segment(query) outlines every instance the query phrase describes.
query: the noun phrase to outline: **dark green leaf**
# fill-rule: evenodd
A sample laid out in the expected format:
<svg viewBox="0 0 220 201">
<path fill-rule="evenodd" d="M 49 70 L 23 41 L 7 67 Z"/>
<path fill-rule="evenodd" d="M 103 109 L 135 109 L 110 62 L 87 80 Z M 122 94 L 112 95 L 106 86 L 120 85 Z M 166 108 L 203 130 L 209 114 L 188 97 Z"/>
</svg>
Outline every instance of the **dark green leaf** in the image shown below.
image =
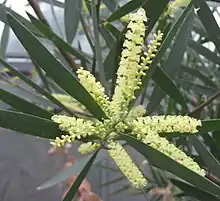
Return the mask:
<svg viewBox="0 0 220 201">
<path fill-rule="evenodd" d="M 104 27 L 102 23 L 99 28 L 100 32 L 102 35 L 102 36 L 104 39 L 107 45 L 110 49 L 113 47 L 115 40 L 113 36 L 112 36 L 110 31 L 107 29 L 106 29 L 105 25 Z"/>
<path fill-rule="evenodd" d="M 202 158 L 203 161 L 207 166 L 213 174 L 219 178 L 220 178 L 220 163 L 218 161 L 207 148 L 197 137 L 193 136 L 192 136 L 189 138 L 191 142 L 192 140 L 193 145 L 201 158 Z"/>
<path fill-rule="evenodd" d="M 78 58 L 86 61 L 89 62 L 89 61 L 85 54 L 74 48 L 69 44 L 64 41 L 63 39 L 58 36 L 46 25 L 31 15 L 32 14 L 27 13 L 31 21 L 36 28 L 46 37 L 53 42 L 56 46 L 69 53 L 77 57 Z"/>
<path fill-rule="evenodd" d="M 16 96 L 9 92 L 2 89 L 0 89 L 0 99 L 6 103 L 10 105 L 14 108 L 22 112 L 45 118 L 50 119 L 52 115 L 52 113 L 48 112 L 48 111 L 41 108 L 32 103 L 29 102 L 17 96 Z"/>
<path fill-rule="evenodd" d="M 199 128 L 199 133 L 202 133 L 200 134 L 214 131 L 220 130 L 220 119 L 212 119 L 210 120 L 203 120 L 202 123 L 202 127 Z"/>
<path fill-rule="evenodd" d="M 147 0 L 143 1 L 145 0 L 134 0 L 130 1 L 126 4 L 118 9 L 114 12 L 112 14 L 107 20 L 109 22 L 111 22 L 117 20 L 127 14 L 142 6 L 146 1 Z"/>
<path fill-rule="evenodd" d="M 80 16 L 80 21 L 84 32 L 88 41 L 93 52 L 94 53 L 95 53 L 95 49 L 93 39 L 92 41 L 91 33 L 89 31 L 88 26 L 85 21 L 83 16 L 82 15 L 81 13 Z"/>
<path fill-rule="evenodd" d="M 8 21 L 6 16 L 8 13 L 13 15 L 17 19 L 29 29 L 36 35 L 39 36 L 43 36 L 30 22 L 20 15 L 11 9 L 7 7 L 4 4 L 0 4 L 0 21 L 5 22 L 3 23 L 8 24 Z"/>
<path fill-rule="evenodd" d="M 112 13 L 116 8 L 118 4 L 117 0 L 102 0 L 103 2 Z"/>
<path fill-rule="evenodd" d="M 0 110 L 0 127 L 13 130 L 19 132 L 39 137 L 52 139 L 53 138 L 58 137 L 62 134 L 61 133 L 56 123 L 47 119 L 42 118 L 22 113 L 18 112 L 14 112 L 10 111 Z"/>
<path fill-rule="evenodd" d="M 5 67 L 9 69 L 14 75 L 18 77 L 28 85 L 33 88 L 38 92 L 47 98 L 52 102 L 61 108 L 69 114 L 72 115 L 72 113 L 69 109 L 56 99 L 49 93 L 47 92 L 42 88 L 36 84 L 28 78 L 11 66 L 7 63 L 0 59 L 0 61 L 4 66 Z"/>
<path fill-rule="evenodd" d="M 43 71 L 40 67 L 36 62 L 32 61 L 36 70 L 36 71 L 38 74 L 44 86 L 49 93 L 51 92 L 50 87 L 48 83 L 47 79 Z"/>
<path fill-rule="evenodd" d="M 164 11 L 170 1 L 171 0 L 147 0 L 143 7 L 146 11 L 147 16 L 149 20 L 148 22 L 148 26 L 147 33 L 150 33 L 152 30 L 154 26 L 158 19 Z"/>
<path fill-rule="evenodd" d="M 210 38 L 214 43 L 219 53 L 220 53 L 220 37 L 219 35 L 220 29 L 217 22 L 216 21 L 214 17 L 212 12 L 209 7 L 205 1 L 206 0 L 195 0 L 191 1 L 193 2 L 198 15 L 204 27 Z"/>
<path fill-rule="evenodd" d="M 187 90 L 192 90 L 196 93 L 198 94 L 211 96 L 212 95 L 217 92 L 217 89 L 210 87 L 205 86 L 198 84 L 196 84 L 192 82 L 181 79 L 177 79 L 176 82 L 178 84 L 182 87 Z"/>
<path fill-rule="evenodd" d="M 120 32 L 117 28 L 110 23 L 105 23 L 104 25 L 112 34 L 116 39 L 120 36 L 121 33 Z"/>
<path fill-rule="evenodd" d="M 74 197 L 77 192 L 80 185 L 81 184 L 88 173 L 92 165 L 93 164 L 96 157 L 99 152 L 99 150 L 95 152 L 84 167 L 83 168 L 82 170 L 73 184 L 64 198 L 63 201 L 72 201 Z"/>
<path fill-rule="evenodd" d="M 10 28 L 7 24 L 5 24 L 2 32 L 0 48 L 0 54 L 1 58 L 5 58 L 6 52 L 7 52 L 7 48 L 9 40 Z"/>
<path fill-rule="evenodd" d="M 215 88 L 216 86 L 216 84 L 203 73 L 196 69 L 190 68 L 182 65 L 180 69 L 180 72 L 186 72 L 190 75 L 196 77 L 202 81 L 205 85 Z"/>
<path fill-rule="evenodd" d="M 159 67 L 158 66 L 155 70 L 154 75 L 153 73 L 152 78 L 155 82 L 164 92 L 175 100 L 181 105 L 186 108 L 187 108 L 187 105 L 185 101 L 183 96 L 175 84 L 169 76 L 164 70 Z"/>
<path fill-rule="evenodd" d="M 183 192 L 178 195 L 178 197 L 191 196 L 196 198 L 201 201 L 209 201 L 207 200 L 214 201 L 219 201 L 220 199 L 218 199 L 212 195 L 205 192 L 193 186 L 179 180 L 175 179 L 171 179 L 171 182 L 182 190 Z"/>
<path fill-rule="evenodd" d="M 143 81 L 144 82 L 142 86 L 142 90 L 144 89 L 149 80 L 149 79 L 153 74 L 158 65 L 158 64 L 163 58 L 165 53 L 170 46 L 173 40 L 173 39 L 178 31 L 180 27 L 181 27 L 185 20 L 188 16 L 191 11 L 192 5 L 192 3 L 185 8 L 185 9 L 179 18 L 170 30 L 166 37 L 163 41 L 161 46 L 160 46 L 159 50 L 156 55 L 156 56 L 153 61 L 147 74 L 144 78 Z"/>
<path fill-rule="evenodd" d="M 100 80 L 100 81 L 105 88 L 107 89 L 108 87 L 105 76 L 102 57 L 102 52 L 100 43 L 99 32 L 99 21 L 97 11 L 96 5 L 96 1 L 92 1 L 91 4 L 91 10 L 93 22 L 93 26 L 94 34 L 95 50 L 96 62 L 98 69 Z"/>
<path fill-rule="evenodd" d="M 28 101 L 32 103 L 38 104 L 44 107 L 52 106 L 53 104 L 49 101 L 43 97 L 35 93 L 35 92 L 25 88 L 20 85 L 13 84 L 9 83 L 0 82 L 0 88 L 13 94 L 19 97 L 21 97 L 20 96 L 24 98 Z"/>
<path fill-rule="evenodd" d="M 199 175 L 193 171 L 175 161 L 169 157 L 160 152 L 146 144 L 142 143 L 141 141 L 137 140 L 134 138 L 127 135 L 123 135 L 122 134 L 121 139 L 126 141 L 141 154 L 146 157 L 146 158 L 150 163 L 151 164 L 159 168 L 167 171 L 174 174 L 175 175 L 192 184 L 198 188 L 204 190 L 204 191 L 216 196 L 220 196 L 220 187 L 215 184 L 204 177 Z"/>
<path fill-rule="evenodd" d="M 220 64 L 220 57 L 215 53 L 210 50 L 197 42 L 196 42 L 192 40 L 190 40 L 188 44 L 189 46 L 190 47 L 195 50 L 198 54 L 200 54 L 211 61 L 217 64 Z"/>
<path fill-rule="evenodd" d="M 44 70 L 57 84 L 72 96 L 84 105 L 93 115 L 99 119 L 101 119 L 106 116 L 103 111 L 100 107 L 86 90 L 72 74 L 57 60 L 55 58 L 41 43 L 31 32 L 20 23 L 12 16 L 8 14 L 8 20 L 11 27 L 20 41 L 23 45 L 29 54 Z"/>
<path fill-rule="evenodd" d="M 82 0 L 65 0 L 64 18 L 65 28 L 66 36 L 68 43 L 70 43 L 71 44 L 77 32 L 77 30 L 79 22 L 80 14 L 82 7 Z"/>
<path fill-rule="evenodd" d="M 53 186 L 65 180 L 71 176 L 73 175 L 77 175 L 89 161 L 91 159 L 92 155 L 91 154 L 87 156 L 86 156 L 82 159 L 78 161 L 71 167 L 69 167 L 60 171 L 58 174 L 49 180 L 45 182 L 45 183 L 38 187 L 38 189 L 45 189 Z M 94 163 L 98 163 L 100 161 L 105 157 L 106 157 L 106 153 L 104 151 L 100 151 Z"/>
<path fill-rule="evenodd" d="M 162 69 L 169 75 L 170 79 L 174 80 L 179 70 L 182 59 L 187 46 L 188 38 L 189 38 L 192 26 L 192 17 L 193 17 L 192 13 L 192 9 L 188 10 L 187 11 L 188 15 L 186 15 L 186 19 L 185 20 L 181 25 L 175 39 L 174 45 L 173 45 L 168 57 L 165 62 L 163 66 L 161 66 L 161 70 Z M 149 114 L 153 112 L 159 105 L 162 99 L 164 98 L 165 94 L 159 87 L 155 87 L 155 88 L 151 97 L 150 98 L 149 104 L 147 106 L 147 110 Z M 169 88 L 166 90 L 169 91 Z M 193 6 L 189 7 L 192 8 L 192 7 Z"/>
</svg>

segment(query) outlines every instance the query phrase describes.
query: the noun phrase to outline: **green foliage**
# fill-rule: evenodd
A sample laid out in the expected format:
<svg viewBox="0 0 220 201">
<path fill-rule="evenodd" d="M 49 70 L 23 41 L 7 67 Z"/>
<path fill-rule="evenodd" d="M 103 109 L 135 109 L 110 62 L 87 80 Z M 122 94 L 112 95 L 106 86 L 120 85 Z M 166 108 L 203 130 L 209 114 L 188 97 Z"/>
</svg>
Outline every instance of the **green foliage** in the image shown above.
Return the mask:
<svg viewBox="0 0 220 201">
<path fill-rule="evenodd" d="M 54 0 L 52 5 L 64 9 L 65 36 L 58 36 L 53 29 L 43 22 L 42 16 L 37 16 L 39 20 L 29 14 L 29 21 L 3 4 L 0 5 L 0 20 L 5 23 L 1 41 L 0 94 L 0 99 L 9 105 L 8 110 L 0 109 L 0 127 L 43 138 L 54 139 L 62 135 L 58 125 L 50 119 L 53 114 L 63 114 L 92 120 L 95 118 L 101 121 L 107 117 L 102 108 L 81 84 L 76 76 L 76 70 L 83 64 L 102 84 L 105 88 L 105 94 L 111 96 L 114 92 L 116 80 L 116 73 L 118 68 L 127 22 L 120 18 L 141 7 L 145 9 L 149 19 L 145 46 L 159 27 L 165 35 L 159 50 L 150 66 L 150 70 L 144 78 L 141 90 L 136 93 L 136 98 L 131 105 L 143 104 L 146 109 L 148 115 L 155 113 L 168 115 L 173 114 L 179 114 L 193 116 L 202 120 L 202 125 L 199 129 L 197 136 L 179 135 L 178 133 L 166 135 L 170 142 L 180 146 L 186 153 L 197 161 L 199 165 L 211 173 L 203 177 L 180 164 L 152 147 L 124 134 L 119 136 L 119 140 L 125 141 L 145 158 L 153 169 L 157 168 L 153 175 L 155 182 L 149 181 L 149 186 L 154 185 L 137 193 L 147 193 L 154 187 L 160 187 L 170 182 L 174 190 L 171 197 L 182 199 L 188 195 L 193 200 L 220 200 L 220 187 L 218 181 L 220 177 L 220 158 L 218 154 L 220 143 L 219 133 L 220 128 L 219 75 L 220 56 L 219 27 L 213 13 L 218 14 L 216 6 L 203 0 L 191 0 L 184 8 L 176 7 L 170 9 L 170 0 L 131 0 L 119 5 L 117 1 L 102 0 L 98 1 L 66 0 L 64 4 Z M 7 54 L 7 46 L 9 35 L 9 27 L 11 28 L 28 53 L 41 80 L 39 85 L 24 75 L 17 69 L 6 62 Z M 64 199 L 65 201 L 70 200 L 74 197 L 80 184 L 85 177 L 92 165 L 104 159 L 106 155 L 100 150 L 78 162 L 75 166 L 63 171 L 39 187 L 41 189 L 50 187 L 66 179 L 72 174 L 80 173 L 77 179 Z M 70 96 L 79 102 L 79 106 L 85 113 L 79 114 L 52 95 L 51 92 Z M 86 52 L 80 41 L 78 48 L 72 45 L 77 39 L 79 33 L 83 33 L 88 41 L 92 54 Z M 126 179 L 120 175 L 119 177 L 106 182 L 102 188 Z M 124 185 L 118 192 L 129 189 L 131 185 Z M 118 172 L 109 167 L 105 167 L 107 171 Z M 48 40 L 52 45 L 52 50 L 48 47 Z M 13 77 L 8 76 L 8 72 L 12 73 Z M 81 61 L 80 65 L 75 61 Z M 52 1 L 43 0 L 48 3 Z"/>
</svg>

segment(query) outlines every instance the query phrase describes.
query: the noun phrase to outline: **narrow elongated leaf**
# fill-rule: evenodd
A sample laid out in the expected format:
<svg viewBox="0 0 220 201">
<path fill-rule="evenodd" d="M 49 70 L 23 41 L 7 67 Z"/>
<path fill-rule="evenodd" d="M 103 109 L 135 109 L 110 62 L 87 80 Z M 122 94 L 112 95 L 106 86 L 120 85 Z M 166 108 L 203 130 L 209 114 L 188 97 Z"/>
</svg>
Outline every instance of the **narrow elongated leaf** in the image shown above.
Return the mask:
<svg viewBox="0 0 220 201">
<path fill-rule="evenodd" d="M 192 40 L 190 40 L 188 44 L 189 46 L 190 47 L 195 50 L 198 54 L 200 54 L 211 61 L 217 64 L 220 64 L 220 57 L 218 56 L 216 56 L 218 55 L 207 48 L 203 46 L 197 42 L 196 42 Z"/>
<path fill-rule="evenodd" d="M 14 112 L 10 111 L 0 110 L 0 127 L 13 130 L 19 132 L 20 132 L 31 135 L 50 139 L 61 136 L 61 133 L 56 123 L 47 119 L 42 118 L 18 112 Z"/>
<path fill-rule="evenodd" d="M 42 97 L 30 90 L 23 88 L 19 85 L 14 85 L 7 83 L 0 82 L 0 88 L 13 94 L 19 97 L 21 97 L 20 96 L 24 98 L 28 101 L 32 103 L 38 104 L 43 106 L 46 107 L 54 105 L 48 100 L 43 97 Z"/>
<path fill-rule="evenodd" d="M 72 74 L 57 60 L 55 58 L 41 43 L 31 32 L 20 23 L 12 16 L 8 14 L 8 20 L 11 27 L 29 54 L 44 70 L 57 84 L 72 96 L 84 105 L 93 115 L 99 119 L 101 119 L 106 116 L 103 111 L 100 107 L 86 90 Z"/>
<path fill-rule="evenodd" d="M 104 25 L 112 34 L 116 39 L 120 36 L 121 33 L 120 32 L 117 28 L 110 23 L 105 23 Z"/>
<path fill-rule="evenodd" d="M 191 12 L 191 8 L 188 12 L 188 15 L 186 15 L 186 19 L 182 24 L 176 36 L 175 41 L 175 42 L 165 63 L 161 68 L 169 75 L 170 79 L 174 80 L 176 75 L 179 70 L 182 59 L 187 46 L 188 38 L 189 38 L 192 26 L 192 18 L 193 16 Z M 149 104 L 147 106 L 147 110 L 150 114 L 151 113 L 158 107 L 162 99 L 164 98 L 165 94 L 159 87 L 156 87 L 153 92 L 153 95 L 151 96 Z M 158 75 L 153 75 L 156 76 Z"/>
<path fill-rule="evenodd" d="M 218 161 L 207 148 L 197 137 L 193 136 L 192 136 L 189 138 L 191 142 L 192 140 L 193 145 L 201 158 L 202 158 L 203 161 L 207 166 L 213 174 L 219 178 L 220 178 L 220 163 Z"/>
<path fill-rule="evenodd" d="M 195 6 L 196 11 L 204 27 L 210 38 L 214 43 L 219 53 L 220 53 L 220 39 L 219 35 L 220 29 L 213 15 L 213 14 L 205 0 L 193 0 L 193 2 Z"/>
<path fill-rule="evenodd" d="M 11 66 L 7 63 L 0 59 L 0 61 L 4 66 L 5 67 L 9 69 L 11 73 L 18 77 L 28 85 L 33 88 L 38 92 L 47 98 L 52 102 L 58 106 L 69 114 L 71 115 L 73 114 L 69 109 L 56 99 L 49 93 L 39 86 L 32 81 L 17 70 Z"/>
<path fill-rule="evenodd" d="M 146 83 L 148 83 L 149 80 L 153 74 L 158 65 L 158 64 L 162 59 L 165 53 L 170 46 L 173 40 L 179 29 L 182 25 L 185 20 L 188 16 L 191 11 L 192 7 L 193 4 L 191 2 L 185 9 L 179 18 L 170 30 L 166 37 L 163 41 L 161 46 L 160 46 L 159 50 L 156 55 L 156 56 L 153 61 L 147 74 L 144 78 L 143 80 L 142 91 L 145 87 Z"/>
<path fill-rule="evenodd" d="M 181 79 L 177 79 L 176 82 L 178 84 L 182 87 L 187 90 L 194 90 L 195 92 L 195 93 L 203 95 L 207 95 L 210 96 L 217 92 L 217 89 L 210 87 L 205 86 L 198 84 L 196 84 L 192 82 L 185 80 Z"/>
<path fill-rule="evenodd" d="M 77 32 L 77 30 L 79 22 L 80 14 L 82 7 L 82 0 L 65 0 L 64 18 L 65 28 L 66 36 L 68 43 L 70 43 L 71 44 Z"/>
<path fill-rule="evenodd" d="M 60 171 L 58 174 L 49 180 L 45 182 L 45 183 L 38 187 L 38 189 L 45 189 L 53 186 L 65 180 L 69 177 L 73 175 L 77 175 L 89 161 L 91 159 L 92 155 L 90 153 L 90 155 L 85 157 L 82 159 L 78 161 L 71 167 L 69 167 Z M 106 157 L 106 153 L 104 151 L 100 151 L 94 163 L 97 163 Z"/>
<path fill-rule="evenodd" d="M 174 174 L 175 175 L 188 182 L 200 189 L 211 194 L 217 196 L 215 197 L 220 197 L 220 186 L 219 186 L 205 178 L 199 175 L 193 171 L 175 161 L 169 157 L 160 152 L 146 144 L 145 144 L 134 138 L 127 135 L 122 135 L 121 138 L 122 139 L 126 141 L 134 148 L 140 153 L 147 158 L 147 159 L 150 163 L 151 164 L 159 168 L 167 171 Z"/>
<path fill-rule="evenodd" d="M 69 44 L 65 42 L 62 38 L 58 36 L 46 25 L 40 21 L 38 20 L 29 13 L 27 13 L 31 21 L 36 28 L 47 38 L 53 42 L 56 46 L 69 53 L 75 56 L 80 59 L 84 60 L 88 62 L 90 62 L 85 54 L 74 48 Z"/>
<path fill-rule="evenodd" d="M 35 34 L 35 35 L 43 37 L 41 36 L 43 36 L 29 21 L 22 16 L 17 13 L 11 9 L 7 7 L 3 4 L 0 4 L 0 21 L 4 22 L 4 23 L 9 25 L 8 23 L 7 16 L 5 16 L 9 13 L 15 16 L 16 18 L 17 19 Z"/>
<path fill-rule="evenodd" d="M 186 72 L 190 75 L 196 77 L 202 81 L 205 85 L 215 88 L 216 86 L 216 84 L 203 73 L 196 69 L 190 68 L 182 65 L 180 69 L 181 74 L 182 72 Z"/>
<path fill-rule="evenodd" d="M 53 114 L 39 107 L 34 104 L 27 101 L 7 91 L 0 89 L 0 99 L 6 103 L 10 105 L 14 108 L 22 112 L 45 118 L 50 119 L 52 115 Z"/>
<path fill-rule="evenodd" d="M 111 33 L 111 31 L 110 33 L 108 29 L 106 29 L 105 25 L 104 27 L 102 23 L 99 28 L 100 32 L 102 35 L 102 36 L 104 39 L 107 45 L 110 49 L 113 47 L 115 40 Z"/>
<path fill-rule="evenodd" d="M 127 14 L 142 6 L 146 0 L 145 1 L 141 0 L 133 0 L 131 1 L 130 1 L 126 4 L 118 9 L 114 12 L 113 11 L 112 15 L 106 20 L 110 22 L 117 20 Z"/>
<path fill-rule="evenodd" d="M 220 119 L 212 119 L 210 120 L 203 120 L 202 123 L 202 127 L 199 128 L 199 133 L 202 133 L 200 134 L 214 131 L 220 130 Z"/>
<path fill-rule="evenodd" d="M 112 13 L 116 8 L 118 4 L 117 0 L 102 0 L 103 2 Z"/>
<path fill-rule="evenodd" d="M 10 31 L 10 27 L 6 24 L 5 24 L 3 29 L 1 38 L 0 47 L 0 54 L 1 58 L 5 58 L 5 56 L 7 49 L 9 38 Z"/>
<path fill-rule="evenodd" d="M 105 88 L 107 89 L 107 84 L 105 76 L 103 63 L 102 56 L 102 52 L 100 43 L 99 32 L 99 22 L 97 10 L 96 3 L 96 1 L 92 1 L 91 4 L 91 10 L 93 22 L 94 38 L 95 47 L 96 65 L 97 65 L 100 77 L 100 81 Z"/>
<path fill-rule="evenodd" d="M 147 16 L 149 20 L 148 23 L 147 33 L 150 33 L 158 19 L 164 11 L 170 1 L 171 0 L 147 0 L 143 7 L 146 11 Z"/>
<path fill-rule="evenodd" d="M 176 179 L 171 179 L 171 182 L 178 187 L 183 191 L 182 193 L 178 194 L 178 197 L 191 196 L 196 198 L 201 201 L 209 201 L 207 200 L 214 201 L 219 201 L 220 199 L 217 198 L 212 195 L 205 192 L 195 187 L 184 182 L 180 181 Z"/>
<path fill-rule="evenodd" d="M 157 67 L 155 70 L 154 74 L 152 75 L 152 79 L 159 85 L 162 90 L 176 101 L 181 105 L 186 108 L 187 108 L 187 105 L 185 101 L 183 96 L 175 84 L 169 76 L 160 67 Z"/>
<path fill-rule="evenodd" d="M 82 15 L 81 13 L 80 15 L 80 21 L 85 34 L 87 39 L 94 54 L 95 54 L 95 49 L 93 40 L 91 36 L 91 34 L 88 28 L 88 26 L 85 21 L 83 16 Z"/>
<path fill-rule="evenodd" d="M 72 201 L 74 197 L 77 192 L 80 185 L 88 173 L 99 151 L 99 150 L 95 152 L 84 167 L 75 181 L 64 198 L 63 201 Z"/>
</svg>

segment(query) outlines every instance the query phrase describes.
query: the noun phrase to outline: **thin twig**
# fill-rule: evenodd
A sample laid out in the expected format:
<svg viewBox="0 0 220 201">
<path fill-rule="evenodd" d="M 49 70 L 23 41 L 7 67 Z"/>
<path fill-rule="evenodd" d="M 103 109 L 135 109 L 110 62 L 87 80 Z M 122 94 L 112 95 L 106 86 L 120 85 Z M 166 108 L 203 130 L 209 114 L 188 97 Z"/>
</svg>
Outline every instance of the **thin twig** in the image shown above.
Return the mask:
<svg viewBox="0 0 220 201">
<path fill-rule="evenodd" d="M 201 104 L 192 111 L 193 112 L 188 113 L 189 116 L 192 116 L 201 111 L 204 107 L 208 105 L 213 101 L 220 96 L 220 90 L 218 91 L 206 101 L 205 102 Z"/>
<path fill-rule="evenodd" d="M 40 8 L 38 1 L 34 0 L 27 0 L 37 16 L 41 22 L 42 22 L 50 28 L 51 28 L 43 13 Z M 59 50 L 61 54 L 65 59 L 73 70 L 75 71 L 77 70 L 77 66 L 74 60 L 73 56 L 66 52 L 61 49 L 62 48 L 57 47 Z"/>
</svg>

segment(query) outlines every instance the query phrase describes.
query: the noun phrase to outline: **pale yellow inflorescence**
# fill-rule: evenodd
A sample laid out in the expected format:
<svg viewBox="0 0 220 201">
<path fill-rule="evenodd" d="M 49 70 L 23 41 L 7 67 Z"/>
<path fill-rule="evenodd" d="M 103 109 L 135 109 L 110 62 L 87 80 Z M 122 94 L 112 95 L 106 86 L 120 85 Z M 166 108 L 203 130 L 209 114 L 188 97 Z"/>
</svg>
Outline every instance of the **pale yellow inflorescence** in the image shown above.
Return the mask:
<svg viewBox="0 0 220 201">
<path fill-rule="evenodd" d="M 134 187 L 138 188 L 142 188 L 147 185 L 147 181 L 144 177 L 141 172 L 138 168 L 134 163 L 128 154 L 125 150 L 119 143 L 115 142 L 110 142 L 108 145 L 109 151 L 108 149 L 109 154 L 115 162 L 122 172 L 128 179 L 132 184 Z"/>
<path fill-rule="evenodd" d="M 92 140 L 87 143 L 82 144 L 79 148 L 79 152 L 86 154 L 95 150 L 101 148 L 101 144 L 107 144 L 110 155 L 124 174 L 133 185 L 138 188 L 144 187 L 147 183 L 141 172 L 121 145 L 117 141 L 117 137 L 122 133 L 130 132 L 132 136 L 158 150 L 187 167 L 204 176 L 204 171 L 188 156 L 174 145 L 169 143 L 169 141 L 159 135 L 160 134 L 177 132 L 182 133 L 196 133 L 199 125 L 201 127 L 201 121 L 195 119 L 187 116 L 150 116 L 142 117 L 147 114 L 143 106 L 133 107 L 129 112 L 129 104 L 135 97 L 135 91 L 140 88 L 142 78 L 145 74 L 154 58 L 163 35 L 159 30 L 148 46 L 146 54 L 142 48 L 144 41 L 144 36 L 146 28 L 145 24 L 147 20 L 144 9 L 139 9 L 138 12 L 129 15 L 131 21 L 128 23 L 128 30 L 126 34 L 117 74 L 115 92 L 111 102 L 104 92 L 104 89 L 100 83 L 96 81 L 94 76 L 88 71 L 81 68 L 76 71 L 81 84 L 84 86 L 106 114 L 107 118 L 101 121 L 95 120 L 89 120 L 78 118 L 59 115 L 53 115 L 52 120 L 59 124 L 59 128 L 67 134 L 52 140 L 51 144 L 56 147 L 62 146 L 67 142 L 73 142 L 77 140 L 83 139 L 89 136 L 95 138 L 95 142 Z"/>
<path fill-rule="evenodd" d="M 125 35 L 125 40 L 123 44 L 123 48 L 120 61 L 119 66 L 117 73 L 117 77 L 115 91 L 112 99 L 111 106 L 113 114 L 117 114 L 121 111 L 126 110 L 131 100 L 135 98 L 134 95 L 135 90 L 139 89 L 141 82 L 141 78 L 145 69 L 142 69 L 142 66 L 139 64 L 140 62 L 146 27 L 145 23 L 147 20 L 144 9 L 140 9 L 136 14 L 132 14 L 131 20 L 128 25 L 128 29 L 129 29 Z"/>
<path fill-rule="evenodd" d="M 140 117 L 133 121 L 132 124 L 132 128 L 133 132 L 138 134 L 137 139 L 144 137 L 140 135 L 144 134 L 143 135 L 147 134 L 150 129 L 150 131 L 154 131 L 157 133 L 171 133 L 175 132 L 182 133 L 191 133 L 193 134 L 198 132 L 198 127 L 201 126 L 201 121 L 191 117 L 187 116 L 183 116 L 179 115 L 175 116 L 168 115 L 166 116 L 163 115 L 159 116 L 154 116 Z"/>
<path fill-rule="evenodd" d="M 78 118 L 65 116 L 66 115 L 54 115 L 52 118 L 53 121 L 59 124 L 59 128 L 63 131 L 64 131 L 69 134 L 67 135 L 62 135 L 61 138 L 57 137 L 56 139 L 51 141 L 51 144 L 54 146 L 58 147 L 62 146 L 66 143 L 74 142 L 76 139 L 80 140 L 78 139 L 84 138 L 93 134 L 94 134 L 95 130 L 94 126 L 92 121 L 90 121 Z"/>
<path fill-rule="evenodd" d="M 84 87 L 91 95 L 94 99 L 102 108 L 104 112 L 108 115 L 109 113 L 109 98 L 106 94 L 105 96 L 105 91 L 104 87 L 102 87 L 101 83 L 96 81 L 95 77 L 88 71 L 83 69 L 84 68 L 79 68 L 77 71 L 78 79 L 79 77 L 80 82 Z"/>
<path fill-rule="evenodd" d="M 148 132 L 150 133 L 146 134 L 142 141 L 147 144 L 161 152 L 176 161 L 195 172 L 203 176 L 205 175 L 205 171 L 199 167 L 199 166 L 191 157 L 187 156 L 184 152 L 179 149 L 174 145 L 170 143 L 167 139 L 164 138 L 159 136 L 156 132 Z"/>
<path fill-rule="evenodd" d="M 99 148 L 100 148 L 101 144 L 100 146 L 100 143 L 90 142 L 86 142 L 88 143 L 84 143 L 79 146 L 78 151 L 82 154 L 87 154 L 94 151 Z"/>
</svg>

